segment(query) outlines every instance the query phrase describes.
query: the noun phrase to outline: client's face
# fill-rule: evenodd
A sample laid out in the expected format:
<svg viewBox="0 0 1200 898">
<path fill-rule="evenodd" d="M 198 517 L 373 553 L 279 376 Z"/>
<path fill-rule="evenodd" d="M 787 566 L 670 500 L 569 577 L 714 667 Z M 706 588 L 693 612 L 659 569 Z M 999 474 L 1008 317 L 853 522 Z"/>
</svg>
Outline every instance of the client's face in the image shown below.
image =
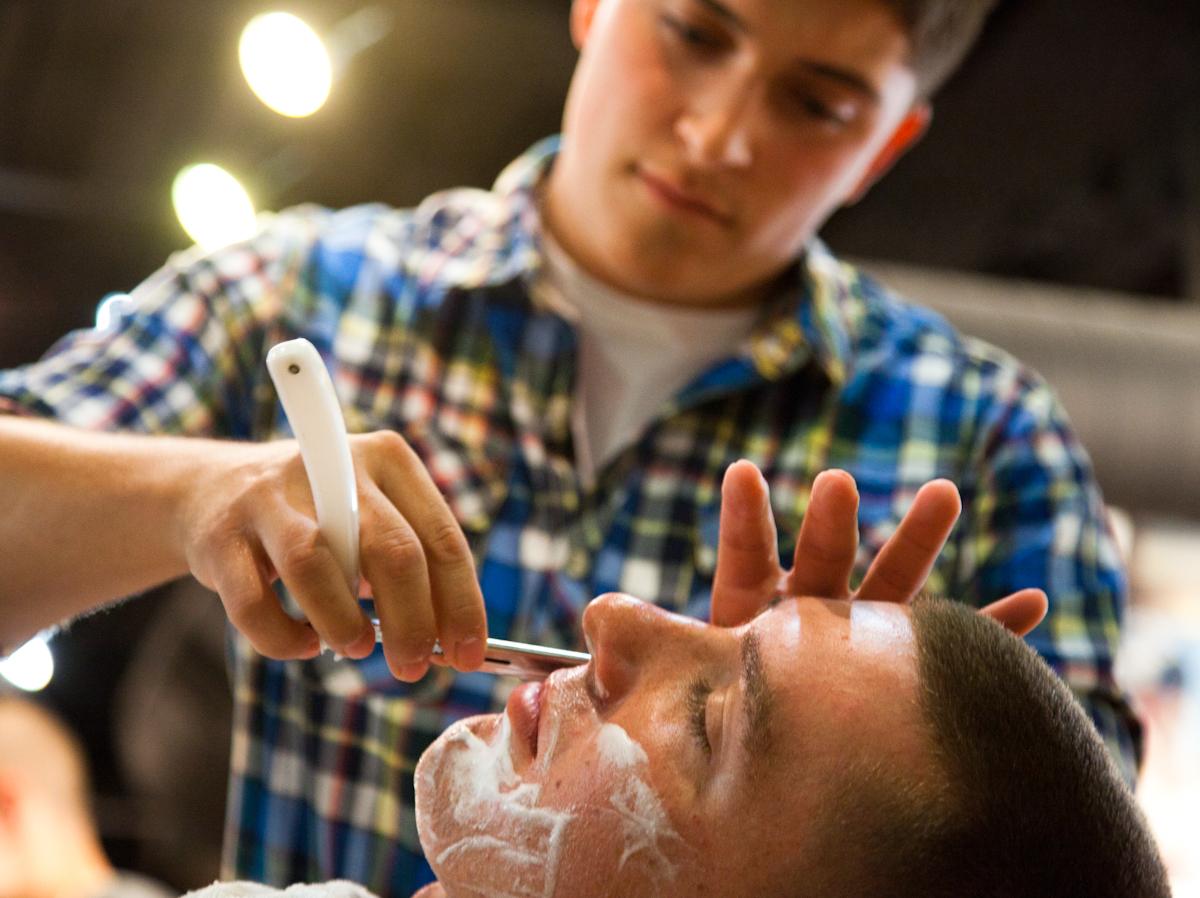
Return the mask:
<svg viewBox="0 0 1200 898">
<path fill-rule="evenodd" d="M 890 604 L 786 599 L 741 628 L 723 629 L 664 611 L 628 597 L 608 594 L 590 603 L 583 624 L 593 656 L 590 666 L 557 672 L 543 684 L 524 684 L 513 692 L 504 714 L 471 718 L 448 729 L 422 757 L 416 775 L 417 823 L 427 856 L 449 896 L 741 895 L 765 889 L 781 868 L 801 869 L 823 799 L 836 793 L 840 773 L 853 763 L 878 763 L 900 772 L 923 770 L 913 635 L 905 607 Z"/>
</svg>

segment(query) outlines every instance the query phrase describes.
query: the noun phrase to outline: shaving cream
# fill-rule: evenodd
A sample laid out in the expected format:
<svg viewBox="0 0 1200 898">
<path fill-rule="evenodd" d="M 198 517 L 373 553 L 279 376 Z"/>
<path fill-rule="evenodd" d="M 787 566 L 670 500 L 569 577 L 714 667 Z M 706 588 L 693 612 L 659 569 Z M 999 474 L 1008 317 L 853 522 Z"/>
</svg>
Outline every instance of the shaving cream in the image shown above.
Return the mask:
<svg viewBox="0 0 1200 898">
<path fill-rule="evenodd" d="M 594 739 L 600 766 L 610 771 L 608 788 L 595 793 L 596 802 L 568 809 L 541 806 L 542 784 L 524 781 L 514 770 L 511 753 L 512 727 L 506 714 L 500 716 L 490 742 L 475 732 L 481 718 L 457 723 L 443 735 L 441 750 L 430 753 L 418 767 L 417 822 L 423 848 L 448 887 L 457 893 L 487 895 L 496 898 L 553 898 L 556 893 L 569 829 L 583 816 L 616 815 L 620 852 L 615 872 L 634 865 L 656 881 L 673 879 L 677 872 L 663 849 L 672 842 L 682 841 L 670 824 L 663 802 L 649 783 L 649 761 L 644 748 L 616 723 L 602 724 Z M 558 724 L 588 704 L 584 699 L 560 709 L 544 738 L 536 769 L 546 774 L 558 745 Z M 469 883 L 452 879 L 457 867 L 470 871 Z M 440 805 L 436 826 L 431 805 Z"/>
<path fill-rule="evenodd" d="M 441 866 L 463 854 L 480 854 L 490 863 L 473 865 L 478 874 L 473 882 L 452 884 L 502 898 L 551 898 L 555 891 L 565 828 L 575 815 L 567 811 L 538 807 L 541 785 L 521 781 L 513 769 L 510 751 L 511 728 L 507 715 L 501 715 L 498 730 L 490 745 L 462 721 L 442 736 L 446 744 L 434 767 L 422 765 L 418 774 L 424 780 L 418 792 L 417 822 L 422 842 L 432 861 Z M 453 832 L 436 832 L 429 809 L 423 806 L 422 793 L 436 801 L 448 802 Z M 493 870 L 498 882 L 481 882 L 477 876 L 486 875 Z"/>
</svg>

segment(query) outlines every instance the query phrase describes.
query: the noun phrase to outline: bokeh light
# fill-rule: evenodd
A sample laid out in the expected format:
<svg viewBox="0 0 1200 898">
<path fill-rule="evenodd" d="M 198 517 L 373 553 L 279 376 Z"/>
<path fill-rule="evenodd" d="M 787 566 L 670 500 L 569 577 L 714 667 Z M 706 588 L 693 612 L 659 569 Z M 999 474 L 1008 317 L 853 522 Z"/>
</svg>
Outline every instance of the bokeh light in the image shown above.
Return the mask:
<svg viewBox="0 0 1200 898">
<path fill-rule="evenodd" d="M 29 692 L 36 692 L 46 687 L 52 678 L 54 670 L 53 656 L 44 637 L 38 636 L 30 640 L 10 655 L 0 661 L 0 676 L 19 689 Z"/>
<path fill-rule="evenodd" d="M 95 315 L 95 329 L 99 331 L 106 331 L 115 326 L 123 315 L 132 305 L 132 299 L 127 293 L 119 292 L 113 292 L 103 297 L 97 307 Z"/>
<path fill-rule="evenodd" d="M 176 214 L 185 231 L 198 244 L 206 250 L 212 250 L 254 236 L 256 225 L 254 205 L 247 191 L 235 177 L 220 166 L 208 162 L 185 167 L 177 174 L 172 187 L 172 199 Z"/>
<path fill-rule="evenodd" d="M 256 16 L 244 27 L 239 43 L 239 57 L 242 70 L 248 84 L 261 101 L 275 112 L 288 117 L 304 117 L 314 113 L 323 106 L 329 95 L 332 83 L 332 65 L 330 55 L 321 39 L 309 25 L 295 15 L 283 12 L 271 12 Z"/>
</svg>

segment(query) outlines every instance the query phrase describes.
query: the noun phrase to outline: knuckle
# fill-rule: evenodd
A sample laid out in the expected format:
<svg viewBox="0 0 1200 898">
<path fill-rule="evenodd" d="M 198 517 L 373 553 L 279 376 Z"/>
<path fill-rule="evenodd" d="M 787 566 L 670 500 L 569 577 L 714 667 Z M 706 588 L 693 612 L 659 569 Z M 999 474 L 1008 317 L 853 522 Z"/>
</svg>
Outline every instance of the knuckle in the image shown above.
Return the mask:
<svg viewBox="0 0 1200 898">
<path fill-rule="evenodd" d="M 394 573 L 411 571 L 414 567 L 424 567 L 425 555 L 420 543 L 411 529 L 401 526 L 394 526 L 378 532 L 373 536 L 367 550 L 377 557 L 379 562 Z"/>
<path fill-rule="evenodd" d="M 455 521 L 439 521 L 430 528 L 426 541 L 426 549 L 432 562 L 442 565 L 460 564 L 470 559 L 469 547 L 465 535 Z"/>
<path fill-rule="evenodd" d="M 300 579 L 306 579 L 319 575 L 325 560 L 323 551 L 324 545 L 317 525 L 301 524 L 292 524 L 282 538 L 280 556 L 278 563 L 281 569 Z"/>
<path fill-rule="evenodd" d="M 407 455 L 410 449 L 407 443 L 400 434 L 393 430 L 385 430 L 373 431 L 363 437 L 365 444 L 371 450 L 387 456 L 402 455 Z"/>
</svg>

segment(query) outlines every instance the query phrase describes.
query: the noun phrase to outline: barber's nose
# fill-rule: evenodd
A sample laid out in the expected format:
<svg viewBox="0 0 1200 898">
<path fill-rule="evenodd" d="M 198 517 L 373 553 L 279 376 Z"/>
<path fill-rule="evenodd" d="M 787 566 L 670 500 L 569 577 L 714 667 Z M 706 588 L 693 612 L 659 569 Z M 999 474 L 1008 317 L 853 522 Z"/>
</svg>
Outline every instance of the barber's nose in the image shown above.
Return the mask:
<svg viewBox="0 0 1200 898">
<path fill-rule="evenodd" d="M 597 693 L 602 700 L 615 701 L 629 693 L 646 673 L 679 658 L 702 642 L 706 625 L 702 622 L 676 615 L 627 595 L 613 593 L 602 596 L 590 603 L 583 616 L 583 628 L 591 654 Z"/>
<path fill-rule="evenodd" d="M 686 160 L 698 168 L 721 167 L 743 168 L 751 163 L 753 155 L 750 130 L 751 98 L 746 90 L 729 90 L 720 95 L 697 99 L 691 108 L 680 115 L 675 124 L 675 133 L 683 148 Z"/>
</svg>

